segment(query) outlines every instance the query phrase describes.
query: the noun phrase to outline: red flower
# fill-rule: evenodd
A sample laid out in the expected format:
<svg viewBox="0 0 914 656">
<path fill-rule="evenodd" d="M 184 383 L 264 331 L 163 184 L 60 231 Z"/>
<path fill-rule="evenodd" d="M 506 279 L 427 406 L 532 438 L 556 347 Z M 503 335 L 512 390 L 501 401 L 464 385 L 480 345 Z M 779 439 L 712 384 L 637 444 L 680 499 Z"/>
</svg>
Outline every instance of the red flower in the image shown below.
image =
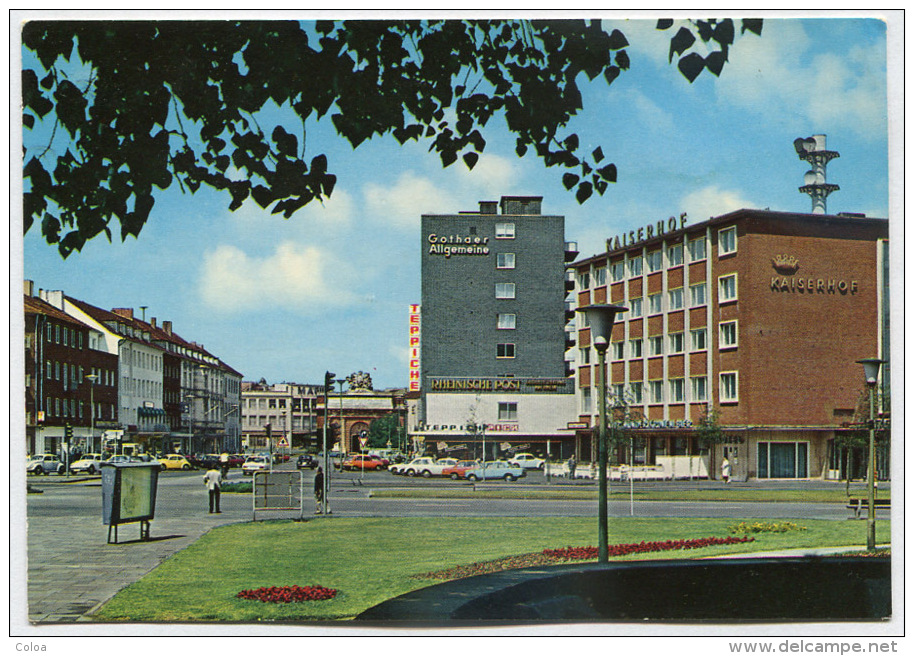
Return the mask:
<svg viewBox="0 0 914 656">
<path fill-rule="evenodd" d="M 636 544 L 626 544 L 610 545 L 608 549 L 608 556 L 621 556 L 636 553 L 643 553 L 673 550 L 701 548 L 710 546 L 736 544 L 754 541 L 754 538 L 746 537 L 739 538 L 730 536 L 725 538 L 712 537 L 700 539 L 680 540 L 672 540 L 653 542 L 643 542 Z M 595 547 L 568 547 L 560 549 L 544 549 L 542 554 L 549 557 L 566 560 L 584 560 L 597 558 L 599 550 Z"/>
<path fill-rule="evenodd" d="M 324 587 L 319 585 L 302 587 L 296 585 L 279 587 L 264 587 L 253 590 L 243 590 L 236 595 L 237 598 L 261 601 L 265 603 L 289 603 L 305 601 L 331 599 L 337 594 L 337 590 Z"/>
</svg>

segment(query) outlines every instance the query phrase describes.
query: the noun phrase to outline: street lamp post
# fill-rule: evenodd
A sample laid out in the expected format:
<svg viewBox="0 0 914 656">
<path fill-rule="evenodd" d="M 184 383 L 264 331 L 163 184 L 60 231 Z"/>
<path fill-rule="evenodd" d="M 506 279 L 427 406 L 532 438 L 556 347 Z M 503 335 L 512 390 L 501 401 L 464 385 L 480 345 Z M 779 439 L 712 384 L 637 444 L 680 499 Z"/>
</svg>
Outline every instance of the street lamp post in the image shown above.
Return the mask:
<svg viewBox="0 0 914 656">
<path fill-rule="evenodd" d="M 591 342 L 598 353 L 598 369 L 600 373 L 599 386 L 599 427 L 598 450 L 599 492 L 598 525 L 598 563 L 608 563 L 608 520 L 607 453 L 606 434 L 607 430 L 606 401 L 607 382 L 606 353 L 616 315 L 629 309 L 624 307 L 605 304 L 596 304 L 579 308 L 578 311 L 584 313 L 590 329 Z"/>
<path fill-rule="evenodd" d="M 340 428 L 340 444 L 341 456 L 345 457 L 350 450 L 348 435 L 344 437 L 343 401 L 343 384 L 347 381 L 344 379 L 335 379 L 335 381 L 340 387 L 340 412 L 339 416 Z"/>
<path fill-rule="evenodd" d="M 90 381 L 90 433 L 89 440 L 91 443 L 90 452 L 94 452 L 95 448 L 94 423 L 95 408 L 94 407 L 94 387 L 96 382 L 99 378 L 99 374 L 89 374 L 84 377 Z"/>
<path fill-rule="evenodd" d="M 869 444 L 868 477 L 867 483 L 868 489 L 867 543 L 867 551 L 874 551 L 876 547 L 875 514 L 875 452 L 874 395 L 880 368 L 884 361 L 877 358 L 868 358 L 856 362 L 863 365 L 865 378 L 869 393 Z"/>
</svg>

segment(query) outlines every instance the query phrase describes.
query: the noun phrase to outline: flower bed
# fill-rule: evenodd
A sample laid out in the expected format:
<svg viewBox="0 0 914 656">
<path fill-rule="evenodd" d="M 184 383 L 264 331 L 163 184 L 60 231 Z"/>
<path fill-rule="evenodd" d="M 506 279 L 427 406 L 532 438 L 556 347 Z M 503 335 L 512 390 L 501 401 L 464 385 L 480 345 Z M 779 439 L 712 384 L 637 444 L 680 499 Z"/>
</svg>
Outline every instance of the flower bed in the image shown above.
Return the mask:
<svg viewBox="0 0 914 656">
<path fill-rule="evenodd" d="M 608 556 L 623 556 L 631 554 L 686 549 L 693 549 L 713 546 L 735 544 L 754 541 L 754 538 L 746 537 L 737 538 L 733 537 L 719 538 L 712 537 L 707 538 L 684 540 L 673 540 L 627 544 L 608 545 Z M 543 551 L 544 555 L 554 558 L 565 560 L 584 560 L 598 558 L 598 547 L 568 547 L 560 549 L 547 549 Z"/>
<path fill-rule="evenodd" d="M 800 526 L 792 522 L 757 522 L 750 524 L 746 522 L 741 522 L 728 527 L 731 533 L 758 533 L 767 532 L 780 533 L 792 531 L 806 531 L 806 527 Z"/>
<path fill-rule="evenodd" d="M 324 587 L 319 585 L 311 586 L 293 586 L 269 587 L 264 587 L 253 590 L 244 590 L 236 594 L 236 598 L 260 601 L 266 603 L 292 603 L 306 601 L 313 601 L 330 599 L 336 596 L 337 590 Z"/>
<path fill-rule="evenodd" d="M 421 578 L 445 580 L 455 579 L 513 569 L 538 566 L 545 566 L 566 563 L 573 560 L 588 560 L 597 558 L 599 550 L 595 547 L 569 547 L 560 549 L 545 549 L 541 552 L 512 556 L 473 564 L 466 566 L 459 566 L 425 574 L 415 575 L 414 578 Z M 660 541 L 656 542 L 643 542 L 635 544 L 609 545 L 609 556 L 621 556 L 630 554 L 685 549 L 693 549 L 711 546 L 735 544 L 755 541 L 750 537 L 731 537 L 721 538 L 712 537 L 700 539 Z"/>
</svg>

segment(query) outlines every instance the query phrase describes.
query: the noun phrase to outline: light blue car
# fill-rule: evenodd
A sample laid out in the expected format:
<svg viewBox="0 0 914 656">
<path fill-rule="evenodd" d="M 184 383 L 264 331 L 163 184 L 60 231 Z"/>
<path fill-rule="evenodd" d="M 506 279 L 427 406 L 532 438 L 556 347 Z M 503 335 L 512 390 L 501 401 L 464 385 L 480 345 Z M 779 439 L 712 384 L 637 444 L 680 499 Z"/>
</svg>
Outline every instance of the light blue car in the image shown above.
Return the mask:
<svg viewBox="0 0 914 656">
<path fill-rule="evenodd" d="M 513 481 L 526 475 L 526 471 L 521 467 L 514 466 L 504 461 L 491 461 L 484 463 L 477 467 L 466 470 L 465 476 L 468 481 L 499 479 L 507 481 Z"/>
</svg>

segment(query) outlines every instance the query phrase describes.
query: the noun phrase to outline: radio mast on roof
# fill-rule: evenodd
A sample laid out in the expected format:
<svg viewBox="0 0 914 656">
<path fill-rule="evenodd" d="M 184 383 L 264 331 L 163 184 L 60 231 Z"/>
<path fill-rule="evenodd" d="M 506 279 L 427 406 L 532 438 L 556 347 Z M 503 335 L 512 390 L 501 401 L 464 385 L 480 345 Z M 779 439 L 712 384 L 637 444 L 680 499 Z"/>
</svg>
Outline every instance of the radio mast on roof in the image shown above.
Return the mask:
<svg viewBox="0 0 914 656">
<path fill-rule="evenodd" d="M 808 194 L 812 200 L 812 214 L 826 214 L 826 198 L 831 192 L 841 189 L 838 185 L 826 183 L 826 166 L 829 161 L 840 156 L 838 152 L 826 150 L 826 135 L 819 134 L 804 139 L 800 137 L 793 142 L 799 158 L 809 162 L 812 168 L 804 176 L 804 185 L 799 188 L 799 192 Z"/>
</svg>

